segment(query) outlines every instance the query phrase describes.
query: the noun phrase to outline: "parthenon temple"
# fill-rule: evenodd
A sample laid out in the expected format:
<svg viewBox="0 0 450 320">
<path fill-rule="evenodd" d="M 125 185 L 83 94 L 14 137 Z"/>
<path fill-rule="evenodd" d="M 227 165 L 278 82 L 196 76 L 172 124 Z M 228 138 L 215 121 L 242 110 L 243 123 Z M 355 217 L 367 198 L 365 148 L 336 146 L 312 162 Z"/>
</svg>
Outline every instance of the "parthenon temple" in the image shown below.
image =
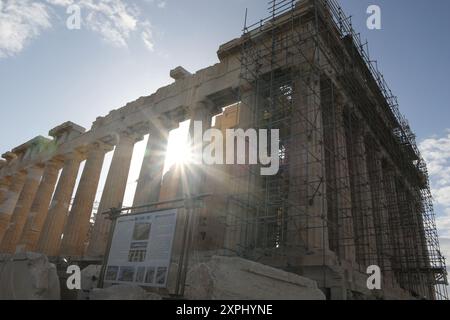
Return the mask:
<svg viewBox="0 0 450 320">
<path fill-rule="evenodd" d="M 238 257 L 313 280 L 327 299 L 446 299 L 446 263 L 440 251 L 426 166 L 407 121 L 399 111 L 397 101 L 346 16 L 335 0 L 271 1 L 270 15 L 252 25 L 246 23 L 241 36 L 222 45 L 218 51 L 218 63 L 192 74 L 180 66 L 170 72 L 173 83 L 96 119 L 88 130 L 70 121 L 50 130 L 47 137 L 39 136 L 3 154 L 0 164 L 0 252 L 9 255 L 31 252 L 43 254 L 56 263 L 62 259 L 101 264 L 107 250 L 112 222 L 106 213 L 113 209 L 122 209 L 135 144 L 149 135 L 132 208 L 165 208 L 165 201 L 203 195 L 190 221 L 183 214 L 178 218 L 173 252 L 181 251 L 182 237 L 191 237 L 188 260 L 192 264 L 215 256 Z M 259 165 L 247 164 L 225 165 L 178 164 L 164 174 L 164 165 L 169 133 L 189 119 L 191 137 L 194 121 L 201 121 L 204 129 L 213 127 L 222 131 L 232 128 L 279 129 L 279 172 L 272 176 L 260 176 Z M 367 267 L 379 265 L 382 275 L 382 290 L 370 290 L 367 286 Z M 106 153 L 114 153 L 104 187 L 99 184 Z M 103 190 L 99 206 L 93 207 L 98 190 Z M 173 257 L 173 266 L 179 265 L 181 258 Z M 203 148 L 191 140 L 191 149 Z"/>
</svg>

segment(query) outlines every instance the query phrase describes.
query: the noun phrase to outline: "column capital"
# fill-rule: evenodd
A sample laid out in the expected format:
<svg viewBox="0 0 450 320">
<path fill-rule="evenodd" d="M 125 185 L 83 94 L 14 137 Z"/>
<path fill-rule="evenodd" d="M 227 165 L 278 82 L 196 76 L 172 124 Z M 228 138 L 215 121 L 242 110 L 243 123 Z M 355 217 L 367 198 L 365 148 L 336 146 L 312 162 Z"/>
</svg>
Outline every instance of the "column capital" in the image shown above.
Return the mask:
<svg viewBox="0 0 450 320">
<path fill-rule="evenodd" d="M 153 120 L 148 123 L 149 129 L 149 134 L 152 135 L 156 134 L 157 135 L 167 135 L 170 131 L 179 127 L 179 122 L 170 118 L 171 117 L 163 115 L 159 117 L 158 116 L 157 120 Z"/>
<path fill-rule="evenodd" d="M 130 143 L 135 143 L 141 141 L 143 138 L 143 134 L 135 131 L 132 129 L 127 129 L 120 131 L 115 134 L 115 139 L 116 143 L 114 144 L 119 144 L 124 141 L 128 141 Z"/>
<path fill-rule="evenodd" d="M 16 159 L 17 159 L 18 155 L 13 152 L 9 152 L 11 151 L 7 152 L 3 154 L 2 153 L 2 158 L 4 158 L 7 162 L 8 163 Z"/>
<path fill-rule="evenodd" d="M 28 155 L 28 154 L 42 151 L 46 146 L 52 142 L 52 140 L 44 137 L 42 136 L 38 136 L 34 138 L 15 148 L 11 151 L 18 155 Z"/>
<path fill-rule="evenodd" d="M 27 170 L 23 169 L 19 171 L 14 173 L 13 175 L 12 173 L 12 179 L 14 180 L 18 178 L 20 179 L 21 178 L 25 178 L 27 174 Z"/>
<path fill-rule="evenodd" d="M 221 110 L 218 110 L 216 106 L 211 101 L 207 99 L 203 99 L 198 101 L 191 106 L 189 110 L 191 123 L 190 122 L 190 127 L 189 131 L 191 136 L 193 136 L 194 128 L 194 122 L 200 121 L 203 123 L 203 127 L 209 128 L 212 124 L 212 119 L 215 114 L 221 113 Z"/>
<path fill-rule="evenodd" d="M 6 187 L 10 185 L 12 178 L 11 176 L 5 176 L 0 178 L 0 188 L 2 187 Z"/>
<path fill-rule="evenodd" d="M 157 121 L 150 121 L 149 124 L 150 129 L 156 129 L 160 128 L 165 130 L 168 131 L 175 129 L 179 127 L 179 121 L 178 121 L 171 116 L 167 114 L 163 114 L 158 117 L 157 116 Z"/>
<path fill-rule="evenodd" d="M 44 164 L 45 166 L 45 168 L 54 169 L 61 169 L 63 166 L 64 162 L 62 158 L 58 158 L 56 157 L 49 160 Z"/>
<path fill-rule="evenodd" d="M 216 106 L 213 101 L 206 97 L 193 103 L 189 108 L 190 115 L 192 116 L 200 111 L 208 112 L 208 113 L 212 115 L 215 113 L 220 111 Z"/>
<path fill-rule="evenodd" d="M 100 151 L 104 153 L 110 152 L 110 151 L 114 150 L 114 146 L 111 144 L 101 141 L 95 141 L 87 146 L 87 151 L 88 153 L 94 151 Z"/>
<path fill-rule="evenodd" d="M 43 163 L 38 163 L 26 168 L 26 170 L 28 174 L 28 176 L 31 176 L 35 174 L 41 174 L 45 166 Z"/>
<path fill-rule="evenodd" d="M 59 161 L 65 162 L 68 161 L 78 161 L 80 162 L 85 159 L 86 155 L 86 154 L 84 151 L 78 150 L 75 149 L 59 156 L 54 158 L 54 160 Z"/>
</svg>

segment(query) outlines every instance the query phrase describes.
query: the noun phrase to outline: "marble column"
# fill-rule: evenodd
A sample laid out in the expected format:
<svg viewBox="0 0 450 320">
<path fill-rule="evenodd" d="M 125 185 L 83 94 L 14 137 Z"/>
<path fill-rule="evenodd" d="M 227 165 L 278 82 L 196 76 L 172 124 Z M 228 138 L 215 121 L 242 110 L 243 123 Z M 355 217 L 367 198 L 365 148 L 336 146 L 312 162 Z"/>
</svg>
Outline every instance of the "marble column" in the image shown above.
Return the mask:
<svg viewBox="0 0 450 320">
<path fill-rule="evenodd" d="M 10 177 L 4 177 L 0 179 L 0 206 L 7 198 L 8 192 L 10 185 L 11 181 Z"/>
<path fill-rule="evenodd" d="M 133 206 L 139 206 L 158 201 L 160 193 L 167 148 L 169 133 L 174 126 L 160 125 L 162 126 L 156 126 L 151 129 L 148 142 L 146 149 L 134 198 Z"/>
<path fill-rule="evenodd" d="M 112 150 L 112 147 L 99 142 L 94 144 L 89 148 L 88 155 L 76 194 L 72 209 L 69 215 L 64 234 L 61 247 L 61 255 L 67 256 L 78 257 L 83 256 L 90 226 L 90 221 L 94 203 L 102 170 L 105 156 L 107 152 Z"/>
<path fill-rule="evenodd" d="M 401 210 L 402 206 L 398 197 L 399 193 L 397 189 L 397 174 L 392 164 L 387 164 L 384 170 L 384 187 L 386 191 L 388 218 L 390 239 L 391 237 L 392 253 L 391 262 L 394 270 L 398 270 L 402 268 L 402 261 L 405 257 L 409 259 L 410 255 L 405 253 L 404 236 L 404 229 L 406 221 L 405 217 L 401 217 Z M 411 230 L 411 225 L 406 225 L 407 232 Z M 400 277 L 396 280 L 401 280 L 401 274 L 393 274 Z M 415 229 L 412 234 L 418 235 Z M 411 212 L 409 209 L 407 212 Z"/>
<path fill-rule="evenodd" d="M 7 253 L 14 253 L 17 245 L 19 241 L 34 199 L 38 189 L 42 176 L 44 170 L 44 166 L 37 166 L 27 169 L 27 175 L 25 183 L 21 192 L 12 216 L 10 222 L 9 226 L 3 238 L 0 248 L 0 252 Z"/>
<path fill-rule="evenodd" d="M 194 106 L 192 106 L 190 111 L 191 115 L 191 119 L 189 131 L 189 134 L 191 138 L 191 152 L 194 163 L 190 164 L 190 169 L 187 173 L 187 180 L 183 182 L 183 186 L 184 194 L 191 195 L 197 195 L 202 193 L 202 186 L 205 181 L 205 167 L 202 159 L 204 144 L 202 136 L 197 136 L 195 133 L 195 123 L 201 124 L 203 134 L 207 130 L 211 128 L 212 122 L 212 118 L 214 114 L 214 104 L 207 100 L 197 102 Z"/>
<path fill-rule="evenodd" d="M 347 145 L 344 118 L 344 111 L 342 105 L 338 105 L 336 117 L 336 128 L 335 132 L 336 146 L 337 147 L 335 159 L 336 163 L 336 178 L 338 209 L 339 239 L 339 250 L 348 261 L 355 262 L 356 260 L 355 240 L 353 215 L 352 200 L 350 181 L 351 172 L 349 170 L 350 161 L 349 163 L 350 154 Z"/>
<path fill-rule="evenodd" d="M 387 193 L 385 187 L 384 181 L 385 177 L 383 167 L 383 156 L 380 152 L 378 155 L 377 167 L 380 177 L 380 198 L 379 196 L 380 204 L 379 218 L 380 220 L 379 233 L 382 240 L 381 262 L 384 267 L 385 271 L 385 280 L 392 281 L 392 267 L 391 258 L 393 253 L 389 226 L 390 226 L 389 219 L 388 206 Z"/>
<path fill-rule="evenodd" d="M 390 259 L 392 255 L 392 247 L 389 234 L 388 206 L 384 184 L 383 169 L 383 157 L 379 148 L 375 140 L 366 136 L 367 165 L 369 172 L 371 191 L 371 195 L 373 203 L 373 211 L 376 242 L 378 257 L 378 262 L 383 272 L 385 283 L 392 283 L 392 268 Z"/>
<path fill-rule="evenodd" d="M 122 133 L 118 139 L 119 140 L 115 150 L 101 199 L 97 214 L 96 214 L 94 226 L 91 239 L 90 239 L 86 255 L 93 258 L 103 257 L 106 249 L 111 223 L 103 213 L 113 208 L 121 208 L 125 194 L 130 167 L 134 146 L 137 140 L 135 135 L 132 134 Z"/>
<path fill-rule="evenodd" d="M 58 178 L 58 174 L 62 164 L 58 161 L 52 160 L 46 164 L 44 173 L 29 214 L 20 240 L 16 251 L 21 252 L 26 251 L 31 252 L 36 250 L 36 246 L 46 218 L 51 200 L 55 187 Z"/>
<path fill-rule="evenodd" d="M 287 159 L 289 166 L 289 188 L 288 201 L 289 205 L 286 237 L 288 246 L 313 250 L 317 253 L 329 250 L 328 231 L 328 224 L 326 219 L 327 211 L 325 164 L 324 133 L 323 114 L 321 106 L 321 85 L 319 77 L 312 77 L 308 80 L 299 80 L 294 85 L 294 94 L 296 103 L 293 107 L 291 119 L 291 138 L 288 142 Z"/>
<path fill-rule="evenodd" d="M 52 257 L 58 256 L 61 242 L 61 238 L 67 218 L 69 208 L 82 158 L 81 154 L 76 151 L 67 155 L 64 164 L 62 172 L 56 188 L 55 193 L 51 202 L 47 217 L 38 242 L 37 251 Z"/>
<path fill-rule="evenodd" d="M 24 186 L 26 177 L 26 172 L 22 171 L 17 173 L 13 176 L 7 193 L 6 198 L 0 205 L 0 244 L 2 241 L 8 228 L 10 221 L 19 198 L 21 192 Z"/>
<path fill-rule="evenodd" d="M 367 154 L 364 138 L 364 133 L 358 129 L 355 133 L 355 172 L 354 176 L 356 180 L 357 189 L 355 194 L 353 196 L 358 199 L 358 205 L 357 209 L 361 217 L 361 225 L 361 236 L 358 241 L 359 247 L 361 250 L 361 259 L 365 266 L 374 265 L 378 265 L 378 257 L 375 225 L 374 218 L 374 210 L 371 189 L 371 184 L 368 165 Z"/>
</svg>

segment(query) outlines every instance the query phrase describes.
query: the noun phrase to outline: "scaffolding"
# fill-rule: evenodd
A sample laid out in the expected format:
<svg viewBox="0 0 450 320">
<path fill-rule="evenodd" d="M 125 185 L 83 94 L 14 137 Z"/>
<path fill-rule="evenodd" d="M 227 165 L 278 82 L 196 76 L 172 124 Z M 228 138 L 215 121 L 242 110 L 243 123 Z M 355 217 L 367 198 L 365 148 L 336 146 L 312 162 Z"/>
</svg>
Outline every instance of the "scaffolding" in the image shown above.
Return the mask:
<svg viewBox="0 0 450 320">
<path fill-rule="evenodd" d="M 242 125 L 248 128 L 280 130 L 280 171 L 274 176 L 261 176 L 259 165 L 235 166 L 229 170 L 232 188 L 226 203 L 226 250 L 240 256 L 312 277 L 329 297 L 332 288 L 348 280 L 348 271 L 366 275 L 367 266 L 379 265 L 383 275 L 383 285 L 417 299 L 447 299 L 447 273 L 444 258 L 440 251 L 426 164 L 421 156 L 408 122 L 399 111 L 397 98 L 393 95 L 375 62 L 369 57 L 367 45 L 353 29 L 352 23 L 335 0 L 271 0 L 268 4 L 269 16 L 250 26 L 246 16 L 241 43 L 241 79 L 239 102 Z M 347 287 L 347 296 L 358 299 L 364 290 Z"/>
</svg>

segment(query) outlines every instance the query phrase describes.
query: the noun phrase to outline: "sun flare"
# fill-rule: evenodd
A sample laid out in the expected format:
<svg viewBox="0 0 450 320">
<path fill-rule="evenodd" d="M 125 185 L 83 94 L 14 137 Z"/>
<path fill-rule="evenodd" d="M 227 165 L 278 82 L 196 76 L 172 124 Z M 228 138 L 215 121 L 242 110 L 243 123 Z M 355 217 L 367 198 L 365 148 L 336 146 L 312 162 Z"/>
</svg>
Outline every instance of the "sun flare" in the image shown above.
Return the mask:
<svg viewBox="0 0 450 320">
<path fill-rule="evenodd" d="M 168 146 L 165 165 L 164 173 L 170 170 L 173 165 L 184 165 L 190 163 L 191 159 L 191 150 L 189 142 L 189 120 L 180 124 L 179 128 L 172 131 L 169 136 Z"/>
</svg>

